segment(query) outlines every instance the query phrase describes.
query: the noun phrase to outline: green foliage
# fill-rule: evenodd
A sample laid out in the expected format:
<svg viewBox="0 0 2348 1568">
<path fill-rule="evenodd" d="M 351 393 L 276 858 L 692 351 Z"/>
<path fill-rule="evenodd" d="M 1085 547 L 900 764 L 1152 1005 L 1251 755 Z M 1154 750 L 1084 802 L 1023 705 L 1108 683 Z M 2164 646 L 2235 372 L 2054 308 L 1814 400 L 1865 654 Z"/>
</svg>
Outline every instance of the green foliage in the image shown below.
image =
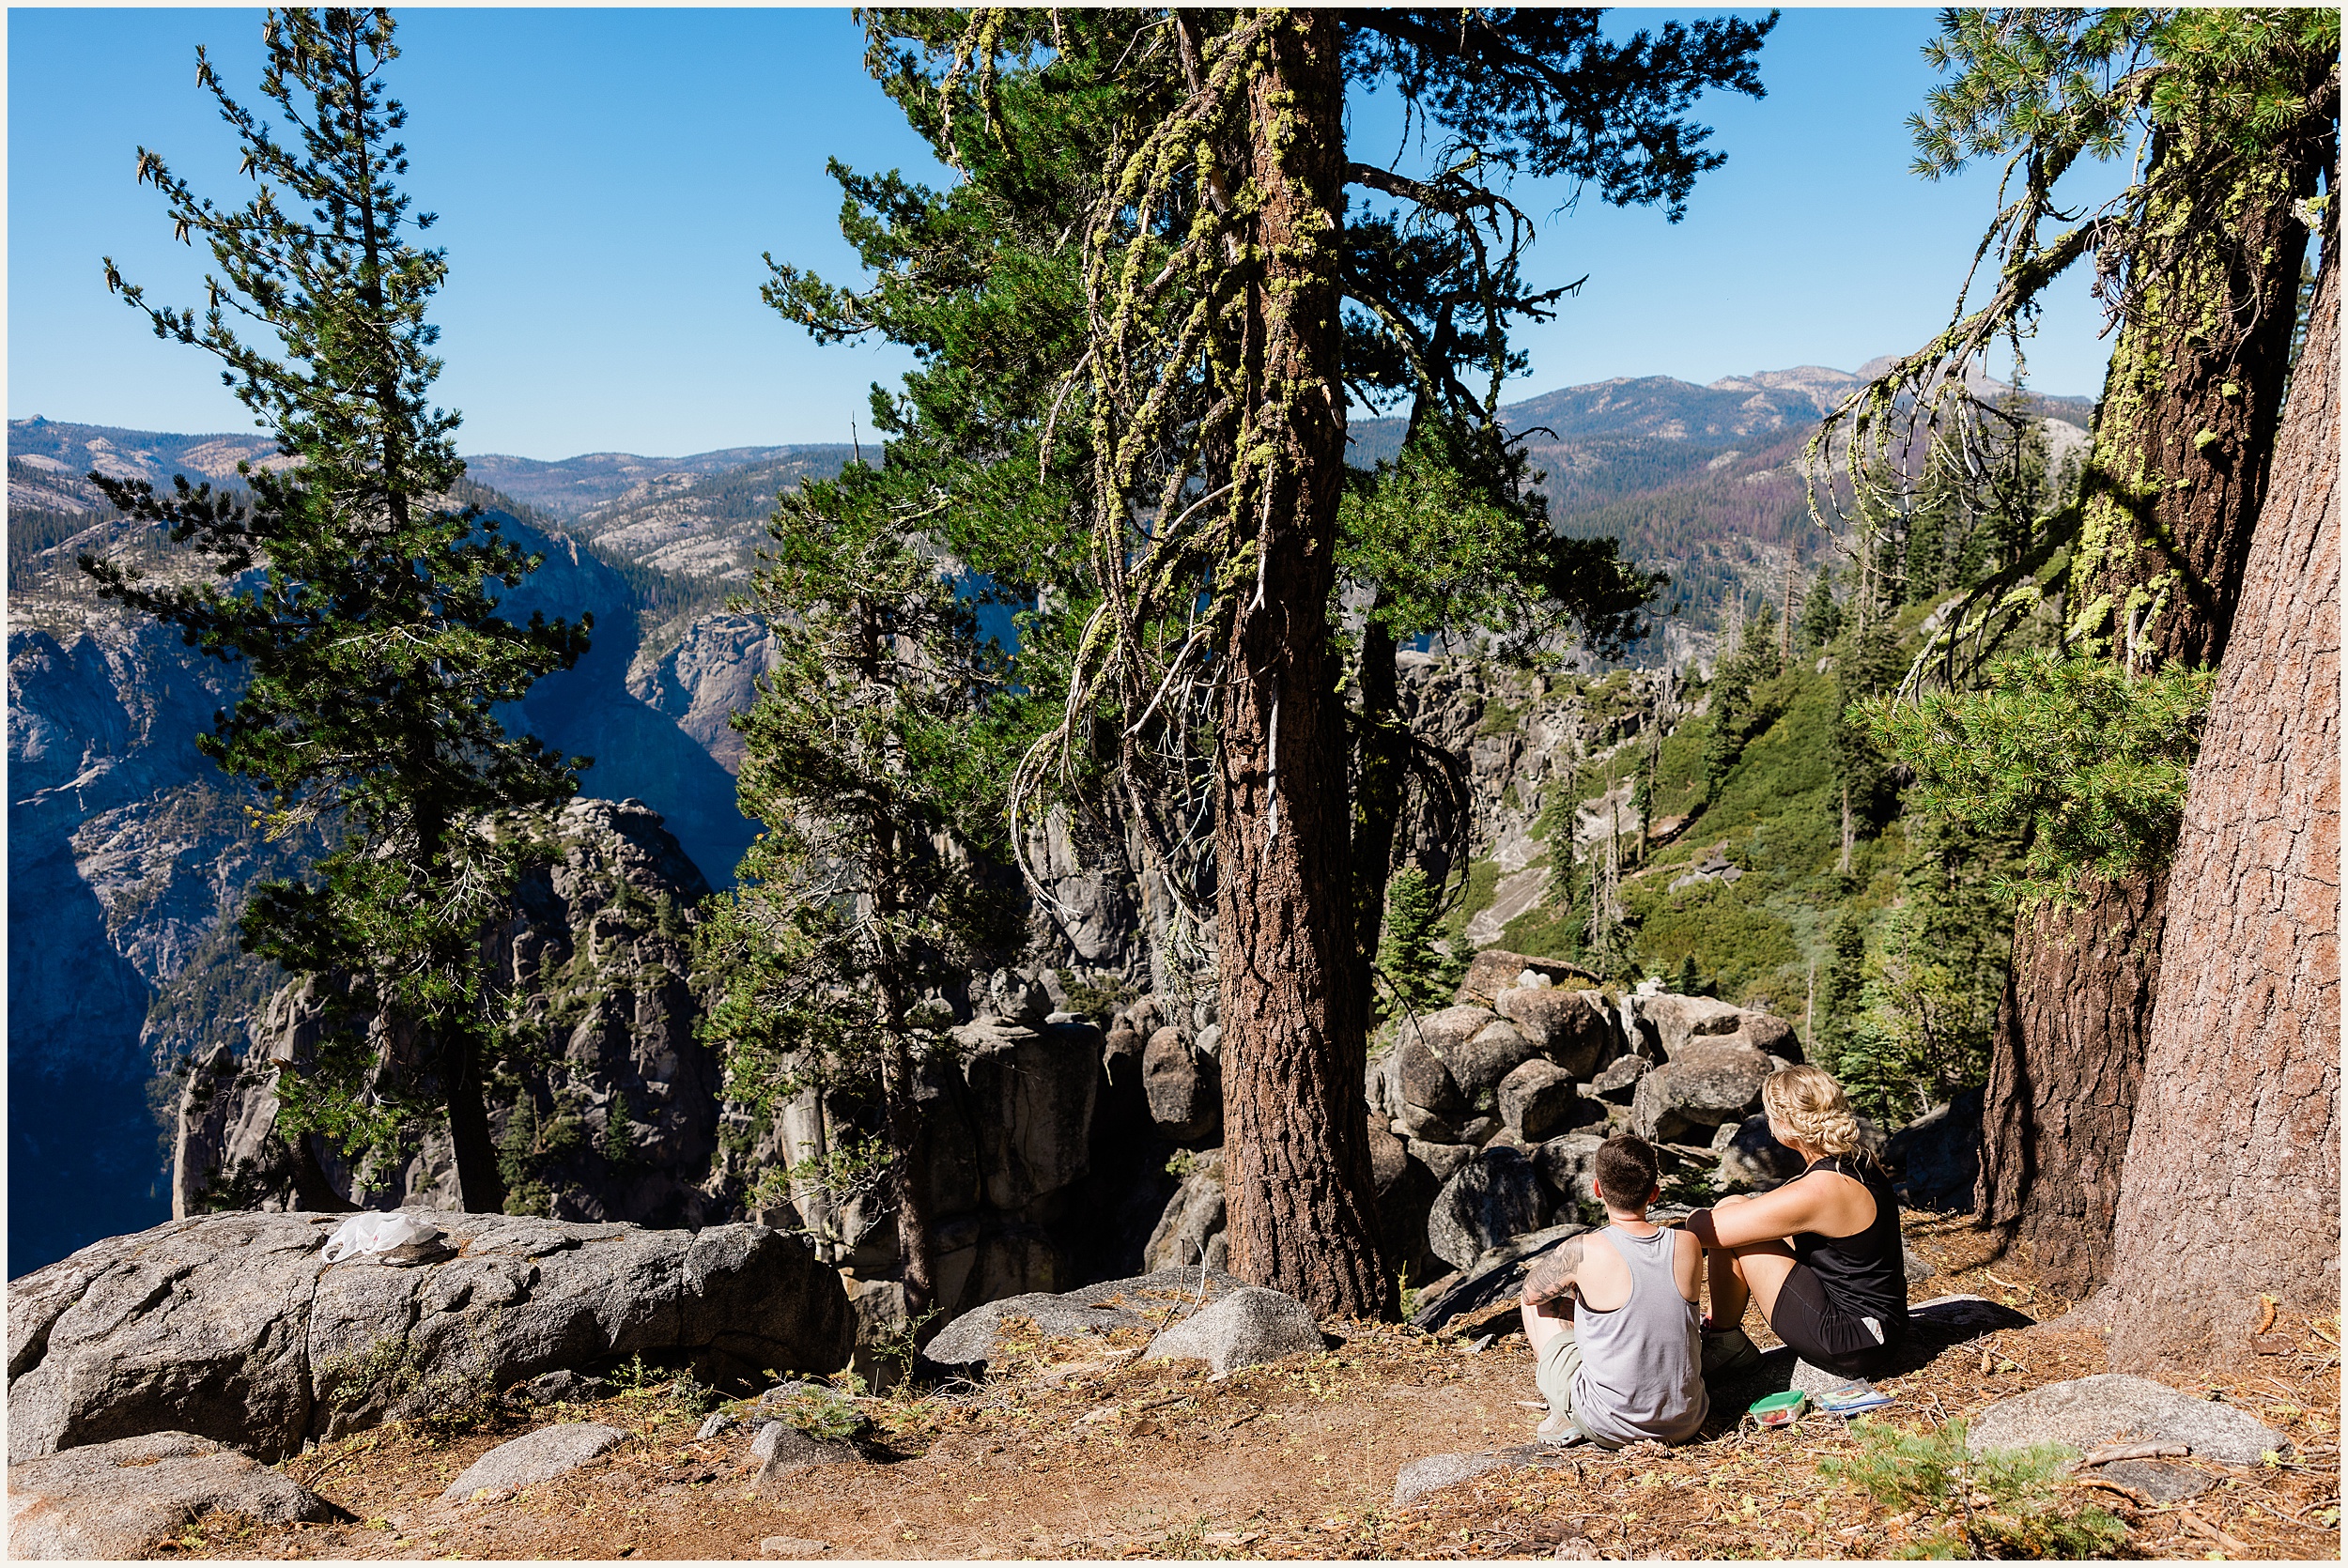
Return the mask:
<svg viewBox="0 0 2348 1568">
<path fill-rule="evenodd" d="M 666 1370 L 646 1362 L 641 1351 L 633 1354 L 629 1362 L 612 1369 L 611 1381 L 622 1393 L 641 1395 L 650 1391 L 667 1379 Z"/>
<path fill-rule="evenodd" d="M 1861 1020 L 1868 922 L 1858 909 L 1846 905 L 1835 912 L 1827 930 L 1827 954 L 1816 969 L 1815 1038 L 1807 1043 L 1812 1056 L 1822 1067 L 1840 1075 L 1842 1058 Z"/>
<path fill-rule="evenodd" d="M 600 1151 L 608 1163 L 616 1169 L 624 1168 L 635 1162 L 636 1153 L 631 1128 L 633 1109 L 625 1091 L 614 1090 L 607 1108 L 605 1129 Z"/>
<path fill-rule="evenodd" d="M 1100 971 L 1087 976 L 1062 971 L 1060 976 L 1071 1010 L 1105 1024 L 1119 1010 L 1143 994 L 1129 979 L 1112 971 Z"/>
<path fill-rule="evenodd" d="M 713 992 L 700 1029 L 721 1053 L 727 1099 L 763 1128 L 787 1099 L 812 1086 L 877 1100 L 888 1124 L 874 1145 L 836 1145 L 837 1159 L 866 1163 L 817 1174 L 825 1182 L 874 1179 L 870 1158 L 902 1159 L 920 1131 L 915 1081 L 922 1058 L 944 1048 L 953 1015 L 942 993 L 1020 938 L 1005 862 L 1006 660 L 932 552 L 926 551 L 885 478 L 861 465 L 786 499 L 769 528 L 774 545 L 755 576 L 756 603 L 773 629 L 778 652 L 753 707 L 732 721 L 746 739 L 738 787 L 742 810 L 765 825 L 737 867 L 738 886 L 712 898 L 695 935 L 696 974 Z"/>
<path fill-rule="evenodd" d="M 1877 947 L 1860 960 L 1858 1017 L 1851 1018 L 1846 948 L 1839 945 L 1830 980 L 1836 1027 L 1831 1047 L 1837 1073 L 1858 1108 L 1892 1124 L 1902 1122 L 1986 1077 L 1990 1045 L 2012 941 L 2014 907 L 2006 878 L 2018 846 L 2013 837 L 1963 832 L 1930 812 L 1911 812 L 1899 901 L 1885 922 Z"/>
<path fill-rule="evenodd" d="M 2127 1543 L 2127 1528 L 2106 1510 L 2064 1491 L 2062 1468 L 2077 1453 L 2051 1443 L 2019 1451 L 1997 1449 L 1977 1454 L 1968 1449 L 1965 1422 L 1952 1422 L 1923 1434 L 1910 1434 L 1878 1420 L 1861 1418 L 1850 1429 L 1860 1450 L 1855 1457 L 1821 1459 L 1819 1472 L 1855 1486 L 1886 1509 L 1920 1514 L 1920 1530 L 1932 1526 L 1923 1541 L 1895 1554 L 1904 1558 L 2093 1559 L 2118 1555 Z"/>
<path fill-rule="evenodd" d="M 800 1389 L 767 1409 L 781 1421 L 822 1441 L 845 1441 L 863 1432 L 872 1422 L 853 1400 L 829 1388 L 811 1387 Z M 909 1324 L 900 1333 L 902 1359 L 908 1366 L 913 1353 L 912 1333 L 919 1325 Z"/>
<path fill-rule="evenodd" d="M 1718 665 L 1709 687 L 1711 723 L 1703 758 L 1703 780 L 1707 796 L 1720 787 L 1753 735 L 1769 725 L 1777 715 L 1769 700 L 1776 692 L 1768 683 L 1780 671 L 1776 614 L 1767 604 L 1745 626 L 1738 646 Z"/>
<path fill-rule="evenodd" d="M 440 1345 L 437 1366 L 427 1368 L 418 1358 L 416 1343 L 405 1335 L 388 1335 L 315 1362 L 313 1372 L 319 1403 L 331 1409 L 358 1407 L 379 1403 L 395 1418 L 434 1443 L 444 1444 L 502 1421 L 506 1411 L 495 1382 L 489 1343 L 495 1329 L 493 1314 L 467 1316 L 461 1336 L 447 1336 Z"/>
<path fill-rule="evenodd" d="M 1429 419 L 1393 463 L 1381 463 L 1374 474 L 1351 469 L 1339 514 L 1339 581 L 1372 593 L 1367 616 L 1398 645 L 1431 632 L 1476 627 L 1497 632 L 1518 653 L 1570 626 L 1593 649 L 1617 654 L 1645 631 L 1639 615 L 1664 580 L 1622 561 L 1614 540 L 1566 538 L 1552 531 L 1545 503 L 1526 484 L 1522 457 L 1446 421 Z M 1487 703 L 1484 733 L 1514 717 L 1495 699 Z"/>
<path fill-rule="evenodd" d="M 240 139 L 257 194 L 233 212 L 197 195 L 150 150 L 139 150 L 138 177 L 156 185 L 181 237 L 201 237 L 217 267 L 205 311 L 152 305 L 107 262 L 107 282 L 166 339 L 201 346 L 224 363 L 224 378 L 293 463 L 239 471 L 249 495 L 92 477 L 117 510 L 167 534 L 208 570 L 195 579 L 143 580 L 117 559 L 83 558 L 102 593 L 180 629 L 191 643 L 246 672 L 243 696 L 197 744 L 225 770 L 265 785 L 272 834 L 320 819 L 340 824 L 343 841 L 305 880 L 262 883 L 240 921 L 245 948 L 296 975 L 348 976 L 345 1031 L 281 1088 L 281 1130 L 320 1131 L 348 1153 L 391 1153 L 435 1101 L 449 1103 L 467 1203 L 498 1207 L 491 1151 L 472 1143 L 479 1114 L 472 1062 L 485 1042 L 479 923 L 502 906 L 536 820 L 576 791 L 578 761 L 505 732 L 492 715 L 585 651 L 587 624 L 505 621 L 496 599 L 540 564 L 476 513 L 436 503 L 463 471 L 452 439 L 458 417 L 430 404 L 437 331 L 424 315 L 446 271 L 443 254 L 410 239 L 428 223 L 393 182 L 407 167 L 382 71 L 397 55 L 386 12 L 287 10 L 267 20 L 264 92 L 299 133 L 288 143 L 226 93 L 199 49 L 197 75 Z M 378 1053 L 347 1029 L 386 1014 L 416 1069 L 378 1075 Z M 276 335 L 278 355 L 239 336 L 239 317 Z"/>
<path fill-rule="evenodd" d="M 54 563 L 39 562 L 34 558 L 105 520 L 102 514 L 54 511 L 26 506 L 10 505 L 7 514 L 8 589 L 13 593 L 47 577 L 57 569 Z"/>
<path fill-rule="evenodd" d="M 2012 891 L 2028 901 L 2074 899 L 2089 879 L 2115 879 L 2160 866 L 2173 849 L 2214 671 L 2175 669 L 2137 676 L 2107 661 L 2027 653 L 1991 668 L 1986 685 L 1978 691 L 1932 693 L 1909 704 L 1882 699 L 1861 705 L 1859 716 L 1868 734 L 1915 775 L 1914 802 L 1976 834 L 2006 838 L 2028 835 Z"/>
<path fill-rule="evenodd" d="M 1831 567 L 1822 567 L 1801 608 L 1799 625 L 1800 645 L 1807 652 L 1815 653 L 1832 643 L 1841 633 L 1843 620 L 1842 609 L 1833 593 L 1834 574 Z"/>
<path fill-rule="evenodd" d="M 1865 721 L 1863 704 L 1897 684 L 1903 667 L 1892 625 L 1878 613 L 1844 641 L 1833 673 L 1836 717 L 1829 735 L 1837 812 L 1846 804 L 1857 822 L 1881 822 L 1897 801 L 1889 763 L 1875 734 Z"/>
<path fill-rule="evenodd" d="M 879 1335 L 872 1344 L 872 1360 L 875 1371 L 874 1385 L 901 1396 L 913 1388 L 913 1376 L 928 1326 L 941 1314 L 935 1307 L 907 1318 Z"/>
<path fill-rule="evenodd" d="M 1910 120 L 1919 151 L 1914 170 L 1929 179 L 1954 173 L 1976 157 L 2005 158 L 2024 148 L 2059 149 L 2110 160 L 2129 147 L 2132 132 L 2144 122 L 2171 127 L 2190 117 L 2196 131 L 2255 157 L 2300 124 L 2308 111 L 2307 82 L 2340 54 L 2340 19 L 2338 10 L 2242 9 L 2224 12 L 2157 7 L 2144 9 L 1948 11 L 1925 58 L 1953 78 L 1928 94 L 1926 114 Z"/>
<path fill-rule="evenodd" d="M 526 1087 L 509 1111 L 498 1146 L 500 1174 L 506 1193 L 505 1211 L 510 1214 L 545 1214 L 548 1195 L 543 1186 L 531 1191 L 535 1157 L 539 1150 L 539 1120 L 534 1098 Z"/>
<path fill-rule="evenodd" d="M 1420 868 L 1411 864 L 1390 878 L 1377 967 L 1386 985 L 1381 1001 L 1384 1015 L 1430 1010 L 1446 1005 L 1465 968 L 1437 943 L 1440 930 L 1440 891 Z"/>
<path fill-rule="evenodd" d="M 1444 921 L 1444 934 L 1456 944 L 1460 941 L 1467 921 L 1490 907 L 1495 900 L 1501 873 L 1497 862 L 1482 860 L 1469 864 L 1462 896 Z"/>
</svg>

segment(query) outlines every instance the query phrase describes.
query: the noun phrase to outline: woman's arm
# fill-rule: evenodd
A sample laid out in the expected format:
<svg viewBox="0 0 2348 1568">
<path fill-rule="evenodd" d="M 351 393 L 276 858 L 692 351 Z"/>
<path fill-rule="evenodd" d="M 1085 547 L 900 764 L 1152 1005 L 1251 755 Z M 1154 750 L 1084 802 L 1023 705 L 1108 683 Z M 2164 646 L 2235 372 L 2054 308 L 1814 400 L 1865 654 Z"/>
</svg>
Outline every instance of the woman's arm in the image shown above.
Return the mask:
<svg viewBox="0 0 2348 1568">
<path fill-rule="evenodd" d="M 1758 1197 L 1725 1200 L 1714 1208 L 1694 1211 L 1683 1223 L 1707 1250 L 1726 1250 L 1769 1240 L 1786 1238 L 1798 1233 L 1817 1229 L 1828 1195 L 1820 1182 L 1798 1178 Z"/>
</svg>

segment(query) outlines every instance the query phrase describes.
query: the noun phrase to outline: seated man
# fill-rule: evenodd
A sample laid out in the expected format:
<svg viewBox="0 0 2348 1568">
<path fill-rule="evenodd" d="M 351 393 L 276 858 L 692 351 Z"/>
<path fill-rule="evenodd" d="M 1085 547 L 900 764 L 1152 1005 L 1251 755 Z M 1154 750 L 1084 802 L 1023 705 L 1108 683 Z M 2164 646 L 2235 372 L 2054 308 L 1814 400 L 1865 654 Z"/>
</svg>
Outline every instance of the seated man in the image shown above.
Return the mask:
<svg viewBox="0 0 2348 1568">
<path fill-rule="evenodd" d="M 1649 1438 L 1674 1444 L 1694 1437 L 1708 1411 L 1699 1350 L 1702 1250 L 1691 1234 L 1661 1228 L 1645 1220 L 1646 1207 L 1661 1195 L 1657 1152 L 1645 1140 L 1628 1135 L 1611 1138 L 1598 1150 L 1594 1188 L 1610 1222 L 1604 1230 L 1569 1238 L 1533 1265 L 1520 1298 L 1522 1321 L 1537 1360 L 1537 1383 L 1551 1409 L 1537 1435 L 1544 1441 L 1567 1444 L 1589 1439 L 1612 1448 Z"/>
</svg>

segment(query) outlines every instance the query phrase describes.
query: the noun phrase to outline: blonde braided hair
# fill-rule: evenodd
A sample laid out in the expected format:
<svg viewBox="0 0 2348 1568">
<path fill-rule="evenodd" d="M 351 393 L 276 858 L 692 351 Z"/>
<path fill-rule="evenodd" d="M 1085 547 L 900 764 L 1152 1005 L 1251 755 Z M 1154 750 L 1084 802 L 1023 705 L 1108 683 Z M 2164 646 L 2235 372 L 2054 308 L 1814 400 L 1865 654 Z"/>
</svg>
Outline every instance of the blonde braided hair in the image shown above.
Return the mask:
<svg viewBox="0 0 2348 1568">
<path fill-rule="evenodd" d="M 1763 1106 L 1769 1118 L 1789 1133 L 1825 1156 L 1862 1154 L 1856 1118 L 1844 1089 L 1831 1075 L 1815 1066 L 1788 1067 L 1772 1074 L 1765 1083 L 1762 1093 Z"/>
</svg>

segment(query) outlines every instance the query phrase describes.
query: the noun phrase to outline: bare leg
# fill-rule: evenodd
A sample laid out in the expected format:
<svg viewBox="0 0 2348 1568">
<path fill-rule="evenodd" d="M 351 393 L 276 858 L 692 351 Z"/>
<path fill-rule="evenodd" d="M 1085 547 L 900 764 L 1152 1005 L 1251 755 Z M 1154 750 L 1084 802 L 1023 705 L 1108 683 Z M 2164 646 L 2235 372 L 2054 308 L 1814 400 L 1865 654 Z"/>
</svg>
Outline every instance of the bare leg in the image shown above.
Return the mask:
<svg viewBox="0 0 2348 1568">
<path fill-rule="evenodd" d="M 1707 1251 L 1706 1258 L 1709 1309 L 1706 1325 L 1713 1330 L 1723 1331 L 1737 1328 L 1741 1324 L 1750 1297 L 1749 1288 L 1737 1272 L 1735 1253 L 1725 1249 Z"/>
<path fill-rule="evenodd" d="M 1757 1306 L 1765 1322 L 1772 1318 L 1776 1298 L 1796 1262 L 1791 1247 L 1784 1241 L 1771 1240 L 1710 1253 L 1707 1258 L 1711 1306 L 1710 1325 L 1715 1330 L 1740 1328 L 1749 1303 Z"/>
<path fill-rule="evenodd" d="M 1709 1308 L 1707 1327 L 1715 1331 L 1724 1331 L 1740 1327 L 1751 1294 L 1737 1271 L 1734 1253 L 1727 1248 L 1707 1248 L 1706 1258 Z M 1722 1198 L 1715 1207 L 1727 1208 L 1752 1200 L 1745 1194 L 1735 1194 Z"/>
<path fill-rule="evenodd" d="M 1570 1299 L 1555 1299 L 1537 1304 L 1520 1298 L 1521 1321 L 1537 1361 L 1548 1344 L 1569 1329 Z"/>
</svg>

